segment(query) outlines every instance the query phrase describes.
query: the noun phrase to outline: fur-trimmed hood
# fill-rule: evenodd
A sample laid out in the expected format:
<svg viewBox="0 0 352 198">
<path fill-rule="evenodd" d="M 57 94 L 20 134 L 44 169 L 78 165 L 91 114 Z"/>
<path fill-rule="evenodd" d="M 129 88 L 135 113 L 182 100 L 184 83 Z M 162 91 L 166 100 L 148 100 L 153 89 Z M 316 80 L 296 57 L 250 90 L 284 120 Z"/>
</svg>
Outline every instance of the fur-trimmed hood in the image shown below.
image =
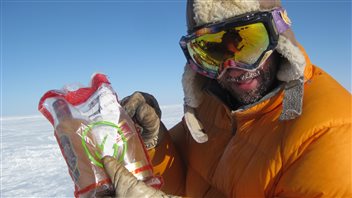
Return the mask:
<svg viewBox="0 0 352 198">
<path fill-rule="evenodd" d="M 280 33 L 278 44 L 275 50 L 283 57 L 277 75 L 277 79 L 283 82 L 285 87 L 282 113 L 280 117 L 281 120 L 287 120 L 296 118 L 301 114 L 303 91 L 303 75 L 306 62 L 303 54 L 299 48 L 297 42 L 291 29 L 289 29 L 284 32 Z M 250 12 L 261 11 L 268 11 L 282 6 L 280 0 L 225 0 L 188 0 L 187 7 L 187 21 L 188 29 L 193 29 L 194 27 L 209 23 L 221 21 L 225 19 Z M 194 113 L 194 108 L 197 108 L 203 100 L 203 93 L 202 88 L 209 79 L 198 74 L 194 71 L 186 64 L 182 80 L 184 93 L 185 121 L 194 139 L 200 143 L 207 141 L 207 136 L 203 133 L 201 124 L 196 117 Z M 290 22 L 285 12 L 283 14 L 284 20 Z"/>
</svg>

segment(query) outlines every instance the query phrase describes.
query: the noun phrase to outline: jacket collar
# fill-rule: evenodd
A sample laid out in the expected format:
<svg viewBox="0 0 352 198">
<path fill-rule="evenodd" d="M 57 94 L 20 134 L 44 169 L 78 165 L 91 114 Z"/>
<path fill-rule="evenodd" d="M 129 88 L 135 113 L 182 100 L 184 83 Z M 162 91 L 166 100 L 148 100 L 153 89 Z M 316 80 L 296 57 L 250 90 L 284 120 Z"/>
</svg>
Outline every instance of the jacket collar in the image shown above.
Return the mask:
<svg viewBox="0 0 352 198">
<path fill-rule="evenodd" d="M 235 98 L 234 98 L 214 80 L 212 80 L 206 85 L 204 89 L 210 96 L 215 97 L 223 104 L 229 114 L 234 115 L 237 117 L 249 118 L 263 114 L 268 112 L 275 108 L 282 103 L 283 97 L 283 85 L 281 84 L 279 85 L 261 99 L 254 103 L 249 105 L 239 106 Z"/>
</svg>

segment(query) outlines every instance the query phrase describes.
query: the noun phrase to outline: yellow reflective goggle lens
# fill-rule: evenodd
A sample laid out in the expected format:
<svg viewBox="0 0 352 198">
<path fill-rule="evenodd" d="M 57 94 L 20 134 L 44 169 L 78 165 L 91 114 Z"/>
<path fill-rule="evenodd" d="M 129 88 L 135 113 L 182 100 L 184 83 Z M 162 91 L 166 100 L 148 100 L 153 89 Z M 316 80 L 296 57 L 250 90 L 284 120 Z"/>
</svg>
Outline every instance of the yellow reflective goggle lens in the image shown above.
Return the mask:
<svg viewBox="0 0 352 198">
<path fill-rule="evenodd" d="M 227 60 L 234 60 L 237 67 L 243 67 L 246 69 L 253 69 L 257 66 L 255 64 L 262 55 L 268 48 L 270 43 L 269 36 L 266 28 L 263 23 L 259 22 L 259 23 L 250 24 L 231 28 L 215 33 L 211 33 L 203 35 L 192 40 L 187 45 L 188 51 L 193 61 L 202 66 L 205 70 L 218 71 L 221 64 Z"/>
</svg>

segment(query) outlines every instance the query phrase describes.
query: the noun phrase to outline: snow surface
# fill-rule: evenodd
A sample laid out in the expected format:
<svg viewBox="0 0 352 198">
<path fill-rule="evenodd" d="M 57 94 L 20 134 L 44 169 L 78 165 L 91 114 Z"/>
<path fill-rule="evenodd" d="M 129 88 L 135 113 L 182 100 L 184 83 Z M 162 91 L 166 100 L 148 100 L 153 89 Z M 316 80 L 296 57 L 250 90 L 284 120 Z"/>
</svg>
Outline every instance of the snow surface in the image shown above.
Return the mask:
<svg viewBox="0 0 352 198">
<path fill-rule="evenodd" d="M 41 114 L 36 116 L 18 117 L 7 117 L 1 118 L 2 125 L 1 130 L 1 188 L 0 197 L 73 197 L 73 182 L 70 177 L 68 171 L 67 166 L 61 154 L 60 150 L 53 133 L 53 127 Z M 170 106 L 162 106 L 162 120 L 168 129 L 173 126 L 181 120 L 183 113 L 182 105 L 174 105 Z"/>
</svg>

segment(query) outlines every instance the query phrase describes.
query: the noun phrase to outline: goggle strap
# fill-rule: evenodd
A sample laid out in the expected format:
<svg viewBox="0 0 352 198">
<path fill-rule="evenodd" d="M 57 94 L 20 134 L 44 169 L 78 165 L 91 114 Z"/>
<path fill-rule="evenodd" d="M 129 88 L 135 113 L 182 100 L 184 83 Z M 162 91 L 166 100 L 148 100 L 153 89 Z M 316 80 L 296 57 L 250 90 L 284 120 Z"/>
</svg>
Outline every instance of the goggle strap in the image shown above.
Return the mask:
<svg viewBox="0 0 352 198">
<path fill-rule="evenodd" d="M 291 24 L 291 22 L 287 15 L 286 9 L 280 8 L 272 11 L 272 15 L 277 29 L 278 33 L 282 33 L 286 31 L 286 30 L 290 28 Z"/>
</svg>

